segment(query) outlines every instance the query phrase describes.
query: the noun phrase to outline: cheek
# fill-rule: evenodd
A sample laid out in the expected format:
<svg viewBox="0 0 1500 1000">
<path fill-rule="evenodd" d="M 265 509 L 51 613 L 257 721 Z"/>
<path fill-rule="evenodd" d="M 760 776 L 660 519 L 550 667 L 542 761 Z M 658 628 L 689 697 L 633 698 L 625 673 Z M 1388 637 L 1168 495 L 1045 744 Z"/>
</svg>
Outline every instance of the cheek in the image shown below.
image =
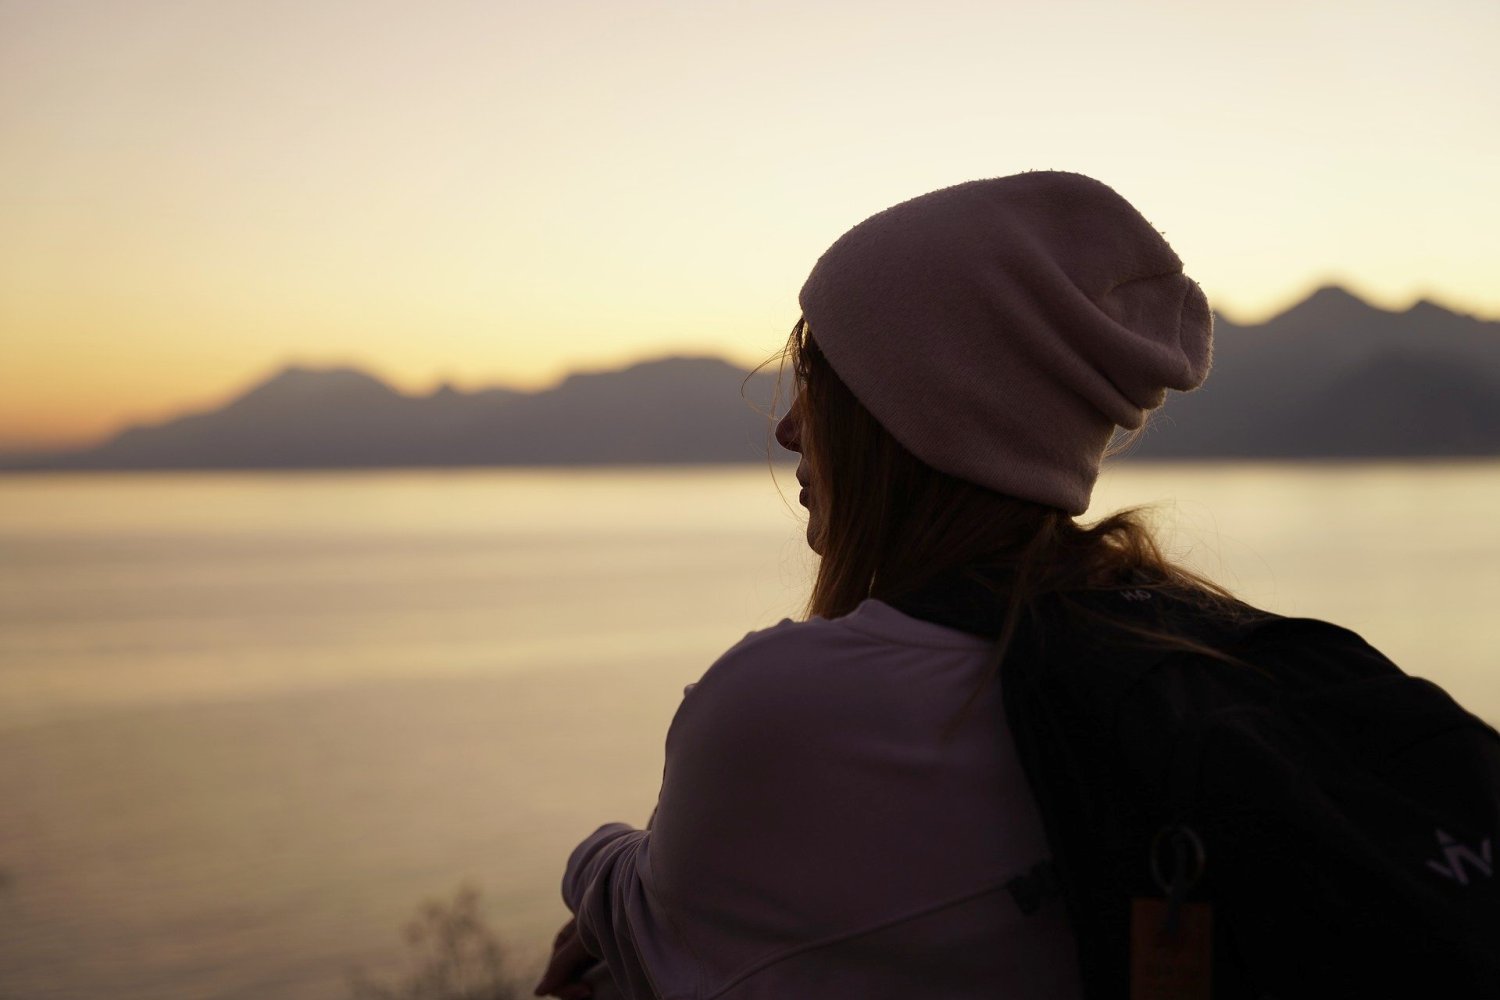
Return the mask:
<svg viewBox="0 0 1500 1000">
<path fill-rule="evenodd" d="M 825 533 L 822 525 L 816 516 L 810 514 L 806 532 L 806 540 L 809 547 L 816 555 L 821 556 L 825 555 Z"/>
<path fill-rule="evenodd" d="M 808 543 L 815 553 L 822 555 L 824 550 L 824 543 L 826 536 L 826 504 L 815 490 L 810 492 L 808 506 L 808 514 L 806 535 Z"/>
</svg>

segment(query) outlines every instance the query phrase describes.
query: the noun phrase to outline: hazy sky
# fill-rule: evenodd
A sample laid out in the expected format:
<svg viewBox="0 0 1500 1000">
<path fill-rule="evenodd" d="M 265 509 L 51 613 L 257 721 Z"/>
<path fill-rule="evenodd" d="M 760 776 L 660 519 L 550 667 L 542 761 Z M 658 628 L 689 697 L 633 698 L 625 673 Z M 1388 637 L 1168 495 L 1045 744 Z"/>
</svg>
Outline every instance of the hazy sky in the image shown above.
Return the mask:
<svg viewBox="0 0 1500 1000">
<path fill-rule="evenodd" d="M 1391 309 L 1425 296 L 1460 310 L 1500 318 L 1500 5 L 1491 0 L 1209 3 L 1167 2 L 748 2 L 256 0 L 0 0 L 0 447 L 90 439 L 128 421 L 217 402 L 286 362 L 360 364 L 403 388 L 545 383 L 572 366 L 600 367 L 669 351 L 711 352 L 750 362 L 775 349 L 797 315 L 796 292 L 816 256 L 847 227 L 893 202 L 961 180 L 1047 168 L 1078 170 L 1110 183 L 1162 229 L 1217 308 L 1239 321 L 1265 318 L 1320 284 L 1336 281 Z"/>
</svg>

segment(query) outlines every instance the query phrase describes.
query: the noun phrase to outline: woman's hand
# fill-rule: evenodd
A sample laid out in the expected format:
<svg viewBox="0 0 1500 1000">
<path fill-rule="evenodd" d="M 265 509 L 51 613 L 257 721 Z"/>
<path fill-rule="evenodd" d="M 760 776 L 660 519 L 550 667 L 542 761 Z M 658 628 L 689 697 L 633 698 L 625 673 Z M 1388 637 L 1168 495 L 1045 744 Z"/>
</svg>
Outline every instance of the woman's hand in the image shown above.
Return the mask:
<svg viewBox="0 0 1500 1000">
<path fill-rule="evenodd" d="M 583 948 L 576 929 L 576 920 L 570 919 L 557 934 L 553 946 L 553 953 L 546 969 L 534 992 L 538 996 L 555 996 L 563 1000 L 580 1000 L 592 996 L 592 988 L 581 979 L 582 975 L 598 961 Z"/>
</svg>

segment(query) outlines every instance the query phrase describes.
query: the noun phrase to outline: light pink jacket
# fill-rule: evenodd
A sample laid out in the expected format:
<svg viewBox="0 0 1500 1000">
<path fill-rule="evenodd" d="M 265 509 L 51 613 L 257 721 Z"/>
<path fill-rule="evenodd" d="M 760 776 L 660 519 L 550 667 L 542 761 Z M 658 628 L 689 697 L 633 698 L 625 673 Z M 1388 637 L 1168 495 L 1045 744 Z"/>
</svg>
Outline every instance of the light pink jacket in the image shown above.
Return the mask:
<svg viewBox="0 0 1500 1000">
<path fill-rule="evenodd" d="M 667 736 L 665 774 L 656 812 L 646 830 L 607 824 L 581 843 L 569 858 L 562 891 L 588 950 L 602 957 L 625 997 L 673 1000 L 750 1000 L 754 998 L 1040 998 L 1069 1000 L 1080 995 L 1072 937 L 1057 898 L 1025 916 L 1004 886 L 1048 854 L 1035 806 L 1003 721 L 995 682 L 988 686 L 965 724 L 945 742 L 943 733 L 979 683 L 989 661 L 989 641 L 913 618 L 873 599 L 840 620 L 789 621 L 750 635 L 723 655 L 687 693 Z"/>
</svg>

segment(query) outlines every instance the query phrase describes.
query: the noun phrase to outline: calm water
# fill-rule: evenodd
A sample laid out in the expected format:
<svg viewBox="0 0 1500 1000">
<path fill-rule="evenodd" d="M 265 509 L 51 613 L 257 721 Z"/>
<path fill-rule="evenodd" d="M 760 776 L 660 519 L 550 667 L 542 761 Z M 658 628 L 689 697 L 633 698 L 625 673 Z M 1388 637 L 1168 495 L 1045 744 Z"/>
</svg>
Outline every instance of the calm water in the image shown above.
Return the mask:
<svg viewBox="0 0 1500 1000">
<path fill-rule="evenodd" d="M 401 956 L 400 930 L 419 902 L 473 881 L 520 966 L 533 964 L 564 914 L 556 892 L 561 863 L 572 843 L 604 819 L 646 820 L 660 775 L 662 738 L 683 686 L 743 633 L 795 612 L 812 571 L 798 522 L 762 469 L 69 476 L 0 478 L 0 997 L 342 998 L 350 968 L 380 972 Z M 1500 720 L 1493 606 L 1500 593 L 1500 463 L 1411 466 L 1131 466 L 1105 475 L 1094 509 L 1161 501 L 1163 525 L 1177 555 L 1271 610 L 1329 618 L 1359 630 L 1409 670 L 1437 680 L 1484 717 Z"/>
</svg>

